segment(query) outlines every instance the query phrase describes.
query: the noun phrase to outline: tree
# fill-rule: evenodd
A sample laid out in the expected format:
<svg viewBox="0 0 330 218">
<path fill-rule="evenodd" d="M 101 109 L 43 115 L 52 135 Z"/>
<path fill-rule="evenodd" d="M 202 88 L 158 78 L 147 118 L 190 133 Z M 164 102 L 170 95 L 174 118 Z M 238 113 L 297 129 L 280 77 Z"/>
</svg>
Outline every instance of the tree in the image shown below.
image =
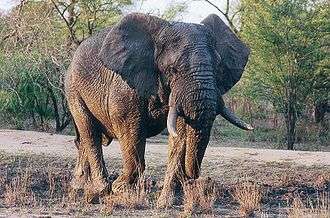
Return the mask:
<svg viewBox="0 0 330 218">
<path fill-rule="evenodd" d="M 308 99 L 313 96 L 314 83 L 319 65 L 326 57 L 326 52 L 321 48 L 324 46 L 322 41 L 327 34 L 326 29 L 329 11 L 328 3 L 321 1 L 297 0 L 277 0 L 273 1 L 269 0 L 265 1 L 253 0 L 241 0 L 244 10 L 240 16 L 244 25 L 242 35 L 248 42 L 252 51 L 252 55 L 247 70 L 247 75 L 250 88 L 262 99 L 271 102 L 275 107 L 284 117 L 286 125 L 286 140 L 288 149 L 293 149 L 295 138 L 295 130 L 297 121 L 301 115 Z M 327 10 L 326 14 L 323 10 Z"/>
<path fill-rule="evenodd" d="M 122 14 L 121 9 L 125 6 L 132 4 L 132 0 L 50 0 L 55 9 L 58 13 L 60 20 L 65 24 L 68 34 L 69 43 L 74 43 L 75 45 L 79 45 L 81 41 L 90 36 L 96 31 L 106 26 L 114 24 L 119 19 Z"/>
<path fill-rule="evenodd" d="M 34 128 L 46 128 L 46 121 L 55 117 L 55 131 L 62 131 L 69 123 L 70 119 L 70 115 L 67 109 L 63 88 L 63 75 L 68 64 L 70 53 L 62 42 L 65 38 L 62 31 L 53 27 L 57 25 L 56 13 L 48 2 L 23 1 L 9 13 L 2 17 L 4 24 L 4 31 L 0 33 L 2 40 L 0 47 L 2 54 L 0 66 L 0 71 L 1 81 L 0 85 L 1 91 L 7 98 L 2 99 L 1 109 L 6 114 L 8 119 L 15 120 L 15 125 L 20 127 L 25 120 L 32 119 Z M 53 99 L 58 99 L 55 106 Z"/>
<path fill-rule="evenodd" d="M 223 9 L 220 8 L 217 3 L 220 3 L 224 1 L 218 0 L 219 1 L 204 0 L 206 3 L 210 5 L 218 11 L 225 19 L 228 23 L 229 27 L 238 35 L 239 35 L 241 21 L 238 19 L 237 21 L 237 18 L 244 9 L 241 4 L 236 5 L 236 3 L 239 1 L 231 0 L 226 0 L 225 4 L 225 8 Z"/>
<path fill-rule="evenodd" d="M 80 42 L 94 32 L 103 27 L 111 25 L 118 19 L 121 14 L 120 7 L 129 3 L 129 0 L 105 1 L 78 0 L 62 1 L 50 1 L 24 0 L 7 14 L 2 16 L 0 21 L 0 44 L 0 110 L 6 119 L 12 120 L 17 127 L 21 128 L 25 121 L 32 120 L 34 128 L 48 129 L 46 120 L 55 120 L 55 131 L 60 132 L 70 123 L 71 117 L 66 104 L 63 81 L 65 73 L 75 49 Z"/>
</svg>

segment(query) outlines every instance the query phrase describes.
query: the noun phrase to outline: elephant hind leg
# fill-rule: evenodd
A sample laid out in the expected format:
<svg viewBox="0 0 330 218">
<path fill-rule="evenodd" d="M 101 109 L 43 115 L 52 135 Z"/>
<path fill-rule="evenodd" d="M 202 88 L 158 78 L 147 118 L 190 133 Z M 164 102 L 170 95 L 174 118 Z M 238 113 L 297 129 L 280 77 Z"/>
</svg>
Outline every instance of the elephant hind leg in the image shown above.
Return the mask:
<svg viewBox="0 0 330 218">
<path fill-rule="evenodd" d="M 79 150 L 80 140 L 80 135 L 76 124 L 74 120 L 73 119 L 74 129 L 75 127 L 76 138 L 74 140 L 75 145 L 78 150 Z"/>
<path fill-rule="evenodd" d="M 103 157 L 102 146 L 102 129 L 100 124 L 97 119 L 93 116 L 84 103 L 81 99 L 70 100 L 70 108 L 74 121 L 76 127 L 77 135 L 75 142 L 78 149 L 78 157 L 75 168 L 74 173 L 74 177 L 71 184 L 73 189 L 84 189 L 87 194 L 88 192 L 90 196 L 94 196 L 108 191 L 109 186 L 107 181 L 108 175 Z M 89 199 L 93 199 L 93 197 L 89 197 Z"/>
<path fill-rule="evenodd" d="M 134 133 L 127 131 L 118 138 L 121 148 L 123 160 L 123 170 L 121 174 L 112 184 L 112 190 L 115 194 L 126 190 L 127 189 L 131 188 L 135 185 L 139 178 L 144 172 L 145 168 L 145 158 L 144 160 L 146 139 L 142 135 L 138 133 Z"/>
</svg>

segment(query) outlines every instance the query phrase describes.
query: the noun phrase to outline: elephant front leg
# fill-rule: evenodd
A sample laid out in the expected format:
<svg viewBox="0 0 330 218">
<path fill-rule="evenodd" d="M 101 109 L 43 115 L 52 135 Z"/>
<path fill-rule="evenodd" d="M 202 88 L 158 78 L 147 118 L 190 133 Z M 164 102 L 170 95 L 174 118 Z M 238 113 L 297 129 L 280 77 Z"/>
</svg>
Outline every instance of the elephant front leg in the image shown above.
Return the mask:
<svg viewBox="0 0 330 218">
<path fill-rule="evenodd" d="M 178 135 L 177 137 L 169 136 L 169 144 L 168 159 L 167 168 L 162 189 L 161 194 L 157 202 L 157 208 L 164 208 L 172 206 L 174 202 L 174 195 L 173 191 L 176 184 L 179 182 L 182 184 L 186 179 L 186 175 L 184 171 L 184 164 L 186 144 L 186 125 L 182 118 L 178 118 L 177 123 L 177 127 Z"/>
<path fill-rule="evenodd" d="M 202 161 L 206 150 L 207 145 L 209 141 L 210 131 L 204 131 L 212 127 L 204 127 L 204 129 L 200 129 L 192 126 L 193 125 L 187 125 L 186 132 L 187 137 L 186 139 L 187 147 L 186 145 L 185 161 L 184 165 L 186 174 L 188 179 L 196 179 L 199 177 L 201 168 Z"/>
</svg>

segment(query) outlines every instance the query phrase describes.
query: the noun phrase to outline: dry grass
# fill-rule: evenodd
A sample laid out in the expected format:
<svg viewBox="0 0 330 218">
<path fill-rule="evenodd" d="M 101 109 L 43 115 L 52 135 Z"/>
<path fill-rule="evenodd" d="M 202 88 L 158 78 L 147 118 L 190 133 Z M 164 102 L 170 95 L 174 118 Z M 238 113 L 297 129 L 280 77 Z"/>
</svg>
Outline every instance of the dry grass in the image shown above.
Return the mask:
<svg viewBox="0 0 330 218">
<path fill-rule="evenodd" d="M 202 213 L 208 213 L 208 214 L 213 212 L 215 202 L 219 194 L 218 191 L 216 183 L 209 178 L 200 178 L 196 180 L 187 181 L 184 185 L 183 189 L 184 193 L 184 210 L 185 214 Z"/>
<path fill-rule="evenodd" d="M 319 189 L 326 189 L 329 184 L 330 186 L 330 174 L 327 174 L 323 173 L 325 174 L 321 174 L 317 176 L 316 177 L 316 178 L 314 182 L 314 186 Z"/>
<path fill-rule="evenodd" d="M 234 187 L 234 189 L 232 195 L 235 200 L 239 203 L 239 212 L 241 216 L 246 217 L 252 217 L 256 211 L 260 209 L 261 204 L 262 194 L 260 187 L 256 184 L 252 182 L 243 182 L 238 184 Z"/>
<path fill-rule="evenodd" d="M 26 171 L 22 176 L 17 176 L 12 179 L 9 183 L 5 185 L 5 190 L 3 195 L 4 197 L 4 203 L 7 207 L 22 206 L 36 206 L 38 202 L 35 195 L 32 191 L 30 187 L 32 177 L 30 172 Z"/>
<path fill-rule="evenodd" d="M 293 177 L 288 174 L 290 173 L 284 173 L 280 175 L 278 179 L 278 183 L 277 186 L 287 187 L 295 183 L 294 179 Z"/>
<path fill-rule="evenodd" d="M 49 188 L 48 193 L 51 199 L 52 198 L 53 198 L 55 190 L 56 183 L 55 178 L 56 178 L 54 174 L 55 173 L 49 172 L 48 173 L 48 180 Z"/>
<path fill-rule="evenodd" d="M 74 165 L 74 160 L 48 156 L 29 156 L 25 154 L 21 156 L 12 156 L 0 153 L 0 212 L 10 215 L 15 210 L 22 214 L 30 213 L 64 216 L 98 216 L 102 215 L 125 216 L 161 216 L 165 217 L 174 216 L 197 216 L 201 215 L 208 216 L 223 217 L 236 214 L 238 209 L 243 216 L 255 215 L 265 217 L 272 217 L 280 213 L 284 216 L 297 217 L 329 217 L 329 168 L 323 167 L 314 167 L 309 168 L 295 167 L 288 171 L 288 167 L 283 165 L 257 166 L 253 170 L 254 175 L 259 172 L 257 178 L 248 175 L 251 182 L 242 182 L 238 184 L 233 184 L 241 175 L 225 173 L 241 170 L 247 171 L 251 168 L 250 164 L 244 168 L 232 168 L 238 165 L 222 165 L 219 169 L 227 168 L 226 172 L 211 168 L 215 173 L 220 175 L 215 182 L 204 178 L 187 182 L 184 186 L 184 196 L 176 193 L 174 197 L 179 201 L 183 198 L 183 203 L 164 210 L 156 210 L 155 203 L 162 185 L 156 185 L 156 181 L 164 181 L 161 177 L 153 177 L 153 180 L 141 179 L 136 187 L 117 195 L 110 195 L 102 199 L 101 204 L 96 205 L 86 204 L 83 199 L 83 193 L 74 193 L 69 190 L 72 172 Z M 116 172 L 117 167 L 112 161 L 110 166 Z M 261 173 L 257 170 L 262 170 L 264 177 L 260 177 Z M 293 200 L 298 193 L 300 198 Z M 241 179 L 246 181 L 247 176 Z M 239 208 L 235 209 L 238 202 Z M 285 169 L 287 174 L 282 173 Z M 221 186 L 217 185 L 218 181 Z"/>
<path fill-rule="evenodd" d="M 314 218 L 326 218 L 330 217 L 330 198 L 328 193 L 320 193 L 317 199 L 315 203 L 310 199 L 305 200 L 305 201 L 300 197 L 298 196 L 293 199 L 291 207 L 288 210 L 288 217 L 291 218 L 299 218 L 303 217 Z"/>
<path fill-rule="evenodd" d="M 0 175 L 0 197 L 2 195 L 5 190 L 4 188 L 6 184 L 7 176 L 7 170 L 5 174 L 4 172 L 4 175 Z"/>
</svg>

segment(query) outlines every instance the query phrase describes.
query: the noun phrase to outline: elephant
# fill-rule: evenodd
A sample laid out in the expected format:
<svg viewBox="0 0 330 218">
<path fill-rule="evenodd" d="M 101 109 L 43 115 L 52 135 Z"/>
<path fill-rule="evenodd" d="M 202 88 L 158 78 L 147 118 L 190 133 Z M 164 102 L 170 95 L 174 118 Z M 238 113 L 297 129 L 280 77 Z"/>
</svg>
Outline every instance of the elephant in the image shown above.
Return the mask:
<svg viewBox="0 0 330 218">
<path fill-rule="evenodd" d="M 162 190 L 158 202 L 160 208 L 173 203 L 169 197 L 176 183 L 198 178 L 203 157 L 210 138 L 210 131 L 216 116 L 220 115 L 239 128 L 252 131 L 252 126 L 241 120 L 225 106 L 222 96 L 240 80 L 249 56 L 250 50 L 226 25 L 217 15 L 211 14 L 199 24 L 179 22 L 170 22 L 157 17 L 140 13 L 133 13 L 125 16 L 116 25 L 104 29 L 83 41 L 76 50 L 65 77 L 65 90 L 69 109 L 72 115 L 76 132 L 75 144 L 78 149 L 78 156 L 71 184 L 74 189 L 86 189 L 90 195 L 90 199 L 111 192 L 118 193 L 135 184 L 145 168 L 145 147 L 147 138 L 157 135 L 167 127 L 169 134 L 168 161 Z M 110 185 L 102 149 L 102 138 L 106 138 L 109 145 L 114 138 L 119 141 L 123 159 L 123 169 L 118 178 Z"/>
</svg>

